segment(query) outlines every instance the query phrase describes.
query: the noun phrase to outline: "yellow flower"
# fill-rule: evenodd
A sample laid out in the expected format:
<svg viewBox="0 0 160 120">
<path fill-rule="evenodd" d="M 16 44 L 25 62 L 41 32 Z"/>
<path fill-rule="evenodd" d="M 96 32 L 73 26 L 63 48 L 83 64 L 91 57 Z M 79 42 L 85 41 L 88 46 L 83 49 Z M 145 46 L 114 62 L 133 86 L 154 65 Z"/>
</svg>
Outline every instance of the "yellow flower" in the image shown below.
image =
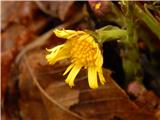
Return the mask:
<svg viewBox="0 0 160 120">
<path fill-rule="evenodd" d="M 55 35 L 60 38 L 64 38 L 67 39 L 66 43 L 63 44 L 55 47 L 51 49 L 47 49 L 48 52 L 50 52 L 46 57 L 46 58 L 49 63 L 50 64 L 54 64 L 59 61 L 65 59 L 70 59 L 71 63 L 71 64 L 66 70 L 63 75 L 66 75 L 69 71 L 69 74 L 66 80 L 65 81 L 70 87 L 74 86 L 74 80 L 77 75 L 82 68 L 88 69 L 88 81 L 90 88 L 97 88 L 98 86 L 97 74 L 98 74 L 101 84 L 104 84 L 105 80 L 102 70 L 103 58 L 98 43 L 95 42 L 94 38 L 90 35 L 83 31 L 65 30 L 61 30 L 55 29 L 57 30 L 54 30 Z"/>
<path fill-rule="evenodd" d="M 101 5 L 101 3 L 99 2 L 95 4 L 95 10 L 96 10 L 100 9 Z"/>
</svg>

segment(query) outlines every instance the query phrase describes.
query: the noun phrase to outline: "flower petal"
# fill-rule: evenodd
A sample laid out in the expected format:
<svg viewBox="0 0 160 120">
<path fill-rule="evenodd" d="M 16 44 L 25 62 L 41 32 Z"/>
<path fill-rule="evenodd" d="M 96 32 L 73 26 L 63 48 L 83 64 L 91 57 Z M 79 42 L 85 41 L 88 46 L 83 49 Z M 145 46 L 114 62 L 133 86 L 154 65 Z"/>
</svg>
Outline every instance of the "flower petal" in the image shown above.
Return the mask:
<svg viewBox="0 0 160 120">
<path fill-rule="evenodd" d="M 97 72 L 96 67 L 89 67 L 88 70 L 88 80 L 90 88 L 94 89 L 97 88 L 98 88 L 97 76 Z"/>
<path fill-rule="evenodd" d="M 103 75 L 102 68 L 98 68 L 98 73 L 101 84 L 104 85 L 105 81 L 105 79 Z"/>
<path fill-rule="evenodd" d="M 66 70 L 63 74 L 64 75 L 65 75 L 73 68 L 74 64 L 71 64 Z"/>
<path fill-rule="evenodd" d="M 65 81 L 65 82 L 69 84 L 70 87 L 74 86 L 74 80 L 77 75 L 82 67 L 81 65 L 75 65 L 72 69 L 67 78 Z"/>
<path fill-rule="evenodd" d="M 102 58 L 101 51 L 99 50 L 97 50 L 97 52 L 95 56 L 93 56 L 97 59 L 96 60 L 95 62 L 96 66 L 98 66 L 102 67 L 103 63 L 103 56 Z"/>
<path fill-rule="evenodd" d="M 87 34 L 85 35 L 80 36 L 78 40 L 81 41 L 81 40 L 85 40 L 89 37 L 91 37 Z"/>
<path fill-rule="evenodd" d="M 65 29 L 62 30 L 56 29 L 53 31 L 57 37 L 62 38 L 66 38 L 74 34 L 76 34 L 76 31 L 72 30 L 63 30 Z"/>
<path fill-rule="evenodd" d="M 49 52 L 54 52 L 58 50 L 64 46 L 64 44 L 60 45 L 54 47 L 50 49 L 46 49 L 48 48 L 45 49 Z"/>
<path fill-rule="evenodd" d="M 47 55 L 46 56 L 47 61 L 51 64 L 55 64 L 56 62 L 64 59 L 69 58 L 68 49 L 67 51 L 65 47 L 64 46 L 66 45 L 61 45 L 54 48 L 48 50 L 51 52 L 51 53 Z"/>
</svg>

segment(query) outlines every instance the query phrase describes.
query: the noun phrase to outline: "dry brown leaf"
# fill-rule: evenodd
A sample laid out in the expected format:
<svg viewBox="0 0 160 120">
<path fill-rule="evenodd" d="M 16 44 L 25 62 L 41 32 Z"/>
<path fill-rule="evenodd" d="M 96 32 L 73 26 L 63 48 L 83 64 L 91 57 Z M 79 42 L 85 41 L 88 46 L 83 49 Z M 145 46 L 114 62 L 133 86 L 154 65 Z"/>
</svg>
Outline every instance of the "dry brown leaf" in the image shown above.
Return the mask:
<svg viewBox="0 0 160 120">
<path fill-rule="evenodd" d="M 12 82 L 15 80 L 8 81 L 10 77 L 10 73 L 11 67 L 13 64 L 15 58 L 18 53 L 25 45 L 34 40 L 37 35 L 43 30 L 48 21 L 44 16 L 37 16 L 36 14 L 38 10 L 38 7 L 36 7 L 36 4 L 32 2 L 17 2 L 13 1 L 7 2 L 8 1 L 3 1 L 2 4 L 2 32 L 1 30 L 2 38 L 1 37 L 2 48 L 1 55 L 2 59 L 1 63 L 2 67 L 2 74 L 3 74 L 2 78 L 2 82 L 3 94 L 5 94 L 5 89 L 8 82 Z"/>
<path fill-rule="evenodd" d="M 20 79 L 24 82 L 23 85 L 26 85 L 24 81 L 29 81 L 34 80 L 34 84 L 33 82 L 28 82 L 28 84 L 32 84 L 34 88 L 30 87 L 28 92 L 36 93 L 36 95 L 32 95 L 32 99 L 39 98 L 38 95 L 41 95 L 47 111 L 49 119 L 54 120 L 64 120 L 62 119 L 71 120 L 83 119 L 92 120 L 114 120 L 118 119 L 123 120 L 156 120 L 154 113 L 140 108 L 133 102 L 129 98 L 121 88 L 119 88 L 115 82 L 111 80 L 106 82 L 106 85 L 99 88 L 95 90 L 89 89 L 87 81 L 86 71 L 81 71 L 76 80 L 76 86 L 73 88 L 69 88 L 69 86 L 64 83 L 65 76 L 62 75 L 68 63 L 64 61 L 57 64 L 53 66 L 47 65 L 44 56 L 45 54 L 42 52 L 38 52 L 28 56 L 25 61 L 24 68 L 28 71 L 29 71 L 28 75 L 26 74 L 27 72 L 22 72 L 22 76 L 27 76 L 31 76 L 27 79 Z M 108 78 L 108 71 L 104 70 L 105 78 Z M 41 87 L 37 91 L 37 84 L 35 81 L 38 81 L 38 83 Z M 20 91 L 24 95 L 29 95 L 24 92 L 27 92 L 27 88 L 26 87 L 26 91 Z M 26 102 L 29 97 L 26 96 Z M 79 98 L 78 102 L 77 104 L 77 97 Z M 75 94 L 78 92 L 78 97 Z M 38 94 L 39 90 L 41 94 Z"/>
<path fill-rule="evenodd" d="M 78 103 L 79 101 L 79 91 L 77 90 L 73 90 L 71 89 L 67 86 L 63 86 L 64 82 L 64 81 L 62 82 L 58 82 L 57 84 L 53 84 L 49 85 L 46 89 L 46 92 L 51 96 L 63 106 L 66 106 L 64 107 L 68 108 L 73 105 Z M 56 91 L 54 90 L 55 88 L 56 90 Z"/>
<path fill-rule="evenodd" d="M 34 100 L 34 101 L 38 99 L 39 101 L 41 96 L 39 91 L 33 82 L 32 79 L 29 74 L 25 74 L 29 72 L 26 72 L 27 69 L 28 71 L 26 64 L 25 66 L 24 61 L 22 65 L 21 64 L 21 68 L 22 74 L 20 76 L 20 90 L 22 95 L 22 100 L 29 101 Z M 33 69 L 38 71 L 35 71 L 35 75 L 39 78 L 39 82 L 40 82 L 44 89 L 48 86 L 53 82 L 53 78 L 54 78 L 61 75 L 60 74 L 52 76 L 49 80 L 48 78 L 51 76 L 44 76 L 42 79 L 42 75 L 46 74 L 45 73 L 45 72 L 40 74 L 40 70 L 41 71 L 46 69 L 41 68 L 43 69 L 37 70 L 40 66 L 40 64 L 44 64 L 44 54 L 42 53 L 38 53 L 40 54 L 34 54 L 34 56 L 31 55 L 29 58 L 29 61 L 35 61 L 31 64 L 28 64 L 32 67 L 30 68 L 35 68 Z M 66 118 L 68 115 L 70 119 L 73 115 L 73 119 L 76 120 L 77 120 L 73 113 L 68 110 L 64 107 L 57 107 L 59 106 L 63 106 L 59 104 L 60 105 L 55 104 L 55 107 L 53 103 L 52 104 L 48 106 L 52 106 L 53 107 L 49 109 L 53 109 L 52 108 L 55 110 L 56 114 L 49 114 L 52 112 L 47 111 L 47 115 L 51 117 L 49 118 L 52 119 L 51 115 L 54 116 L 55 120 L 56 120 L 57 117 L 56 116 L 60 117 L 64 117 L 62 116 L 62 112 Z M 73 104 L 77 102 L 78 99 L 77 98 L 78 94 L 74 99 L 70 99 L 70 101 L 62 101 L 60 102 L 64 104 L 62 105 L 68 106 L 68 107 Z M 26 114 L 31 111 L 28 108 L 28 111 L 23 109 L 24 104 L 22 107 L 21 105 L 21 111 L 24 113 L 22 114 Z M 49 104 L 48 99 L 47 99 L 45 103 L 46 107 L 47 110 L 49 110 L 48 109 L 47 105 Z M 59 65 L 56 67 L 59 68 L 58 72 L 63 71 L 65 70 L 60 67 L 58 67 Z M 63 92 L 67 92 L 68 87 L 66 90 L 65 88 Z M 71 91 L 72 95 L 77 92 L 76 91 L 72 92 Z M 70 96 L 70 94 L 66 94 L 63 96 Z M 50 66 L 49 66 L 48 70 L 49 69 L 54 68 Z M 64 79 L 63 77 L 59 77 L 59 79 Z M 56 97 L 58 94 L 57 95 L 54 94 Z M 63 108 L 65 109 L 63 112 Z M 64 111 L 67 110 L 68 112 Z M 43 104 L 43 102 L 40 103 Z M 52 72 L 51 70 L 50 72 Z M 28 92 L 27 90 L 28 88 Z M 42 61 L 39 61 L 40 60 Z M 43 97 L 44 99 L 44 96 Z M 59 97 L 60 99 L 60 96 Z"/>
<path fill-rule="evenodd" d="M 57 13 L 60 2 L 54 1 L 36 1 L 36 3 L 40 9 L 41 10 L 45 13 L 53 17 L 58 17 L 58 13 Z"/>
<path fill-rule="evenodd" d="M 69 111 L 69 108 L 73 105 L 77 103 L 78 103 L 79 99 L 79 91 L 77 90 L 73 90 L 68 87 L 69 86 L 63 86 L 65 85 L 64 81 L 62 82 L 60 82 L 56 84 L 53 84 L 49 85 L 49 86 L 46 90 L 47 94 L 53 98 L 51 99 L 53 99 L 63 107 L 67 109 L 65 110 L 62 109 L 64 108 L 59 107 L 55 104 L 47 99 L 46 98 L 43 94 L 42 97 L 44 101 L 44 103 L 46 106 L 47 111 L 50 119 L 53 120 L 61 119 L 72 120 L 76 120 L 80 119 L 78 115 L 76 116 L 78 117 L 75 116 L 73 112 Z"/>
<path fill-rule="evenodd" d="M 73 16 L 76 11 L 76 7 L 78 7 L 77 5 L 75 8 L 74 3 L 74 1 L 64 1 L 66 2 L 62 1 L 61 1 L 59 6 L 58 13 L 60 19 L 64 21 L 65 20 L 72 16 Z M 80 12 L 80 9 L 79 10 Z"/>
<path fill-rule="evenodd" d="M 153 91 L 145 91 L 144 93 L 140 95 L 135 99 L 135 103 L 140 107 L 147 110 L 153 111 L 157 109 L 159 109 L 160 111 L 160 108 L 158 108 L 160 105 L 160 98 L 158 96 L 157 97 Z"/>
<path fill-rule="evenodd" d="M 20 110 L 23 116 L 22 117 L 23 119 L 30 120 L 34 119 L 35 120 L 42 120 L 46 119 L 46 120 L 48 119 L 48 115 L 46 114 L 48 114 L 46 110 L 40 95 L 39 91 L 37 91 L 37 88 L 33 82 L 31 77 L 28 73 L 28 69 L 27 69 L 25 64 L 23 63 L 21 64 L 20 65 L 20 69 L 21 73 L 19 77 L 20 78 L 19 85 L 20 92 L 21 98 L 19 101 Z M 34 62 L 36 62 L 36 54 L 33 59 L 30 60 L 33 62 L 34 65 Z M 33 67 L 35 66 L 31 66 Z"/>
<path fill-rule="evenodd" d="M 21 100 L 19 103 L 20 108 L 22 113 L 22 116 L 21 117 L 25 120 L 48 120 L 47 112 L 46 111 L 45 107 L 42 102 L 43 101 L 37 100 L 31 100 L 29 101 Z"/>
<path fill-rule="evenodd" d="M 14 61 L 14 58 L 17 53 L 17 49 L 16 48 L 13 48 L 9 49 L 6 51 L 2 53 L 1 54 L 1 71 L 2 69 L 1 73 L 2 77 L 1 76 L 2 81 L 1 81 L 2 99 L 4 96 L 6 91 L 7 81 L 8 83 L 9 74 L 12 62 Z"/>
<path fill-rule="evenodd" d="M 156 116 L 158 120 L 160 120 L 160 110 L 157 110 L 156 112 Z"/>
<path fill-rule="evenodd" d="M 28 24 L 29 27 L 27 27 L 21 24 L 14 24 L 10 26 L 4 31 L 2 33 L 2 51 L 4 51 L 14 46 L 15 48 L 16 46 L 19 50 L 21 48 L 28 43 L 34 40 L 35 37 L 40 33 L 47 23 L 47 20 L 44 18 L 42 17 L 37 20 L 33 21 Z"/>
<path fill-rule="evenodd" d="M 83 7 L 79 4 L 77 5 L 76 6 L 75 1 L 51 1 L 53 2 L 49 1 L 51 2 L 43 1 L 38 1 L 36 2 L 40 9 L 45 13 L 53 17 L 59 18 L 60 20 L 64 21 L 69 19 L 75 15 L 76 13 L 77 15 L 77 12 L 81 11 L 81 7 Z"/>
<path fill-rule="evenodd" d="M 13 23 L 18 23 L 22 24 L 21 23 L 26 25 L 27 24 L 33 20 L 33 18 L 37 17 L 36 16 L 37 11 L 38 13 L 38 8 L 34 2 L 26 1 L 20 1 L 22 2 L 14 1 L 2 1 L 2 27 L 1 29 L 3 30 L 7 28 L 7 27 Z"/>
<path fill-rule="evenodd" d="M 105 86 L 103 86 L 96 90 L 86 89 L 81 91 L 80 94 L 80 100 L 79 104 L 72 106 L 71 110 L 72 110 L 84 117 L 88 119 L 97 120 L 112 120 L 116 119 L 129 120 L 148 120 L 155 119 L 153 113 L 150 113 L 150 111 L 141 110 L 141 108 L 140 108 L 130 100 L 126 94 L 114 81 L 110 80 L 111 81 L 107 81 Z M 107 78 L 107 72 L 105 69 L 104 72 L 105 78 Z"/>
<path fill-rule="evenodd" d="M 2 74 L 3 72 L 2 81 L 2 85 L 4 90 L 2 91 L 6 91 L 5 90 L 9 77 L 11 66 L 18 53 L 23 46 L 30 42 L 35 38 L 37 31 L 38 31 L 46 24 L 46 20 L 42 22 L 37 26 L 41 25 L 40 26 L 37 30 L 37 28 L 34 29 L 31 25 L 29 28 L 25 28 L 25 26 L 19 25 L 13 25 L 7 29 L 7 30 L 2 33 L 2 41 L 1 39 L 2 47 L 1 55 L 2 59 L 1 61 L 2 69 Z M 37 23 L 39 23 L 38 20 Z M 34 31 L 32 30 L 36 30 Z"/>
</svg>

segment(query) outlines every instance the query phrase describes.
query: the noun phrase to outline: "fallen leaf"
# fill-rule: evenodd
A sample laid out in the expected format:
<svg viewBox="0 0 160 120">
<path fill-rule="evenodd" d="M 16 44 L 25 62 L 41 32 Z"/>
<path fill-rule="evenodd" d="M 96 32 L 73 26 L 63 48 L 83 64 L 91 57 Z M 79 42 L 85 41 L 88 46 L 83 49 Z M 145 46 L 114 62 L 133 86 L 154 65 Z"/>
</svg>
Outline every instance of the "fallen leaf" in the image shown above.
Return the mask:
<svg viewBox="0 0 160 120">
<path fill-rule="evenodd" d="M 36 17 L 37 17 L 38 8 L 34 2 L 26 1 L 20 1 L 22 2 L 14 1 L 2 1 L 2 28 L 0 29 L 4 30 L 13 23 L 23 24 L 27 25 L 29 23 Z"/>
<path fill-rule="evenodd" d="M 2 89 L 1 87 L 2 93 L 1 91 L 2 95 L 2 98 L 0 99 L 3 99 L 6 91 L 6 88 L 9 77 L 9 74 L 12 62 L 14 61 L 15 56 L 17 53 L 17 49 L 16 48 L 13 48 L 9 49 L 6 51 L 2 53 L 1 54 L 1 71 L 2 69 L 1 73 L 2 77 L 1 80 L 2 78 L 1 85 Z"/>
<path fill-rule="evenodd" d="M 79 12 L 81 11 L 82 5 L 80 4 L 75 4 L 75 1 L 57 1 L 59 2 L 55 1 L 50 2 L 44 1 L 38 1 L 36 2 L 40 9 L 45 13 L 55 18 L 59 18 L 60 20 L 64 21 L 69 19 Z"/>
<path fill-rule="evenodd" d="M 41 100 L 32 100 L 24 101 L 26 100 L 21 100 L 19 103 L 19 105 L 22 115 L 21 117 L 26 120 L 49 120 L 47 113 L 47 112 L 44 105 Z"/>
<path fill-rule="evenodd" d="M 68 108 L 73 105 L 78 103 L 79 101 L 79 91 L 77 90 L 73 90 L 71 89 L 67 86 L 62 86 L 65 84 L 64 81 L 62 82 L 58 82 L 57 84 L 53 84 L 49 85 L 46 89 L 46 92 L 62 105 L 66 107 L 67 108 Z M 56 91 L 54 90 L 55 88 L 56 90 Z"/>
<path fill-rule="evenodd" d="M 140 107 L 143 109 L 149 110 L 153 111 L 157 109 L 160 109 L 160 108 L 157 107 L 160 105 L 160 98 L 157 96 L 156 96 L 154 92 L 150 91 L 145 91 L 144 93 L 140 95 L 135 99 L 135 103 Z"/>
<path fill-rule="evenodd" d="M 37 35 L 41 33 L 48 21 L 43 15 L 41 16 L 36 15 L 34 14 L 38 12 L 37 9 L 36 4 L 32 2 L 17 2 L 13 1 L 11 2 L 3 1 L 2 4 L 2 24 L 3 24 L 1 33 L 2 35 L 1 41 L 2 45 L 1 57 L 2 57 L 1 63 L 2 67 L 2 75 L 3 73 L 2 80 L 2 86 L 3 96 L 4 96 L 6 87 L 8 84 L 8 82 L 12 82 L 14 81 L 11 77 L 10 79 L 11 70 L 15 59 L 17 55 L 25 45 L 34 40 L 37 36 Z M 26 22 L 25 23 L 22 21 L 26 20 Z M 13 85 L 12 88 L 14 88 Z"/>
<path fill-rule="evenodd" d="M 41 53 L 36 53 L 31 55 L 28 60 L 31 61 L 33 61 L 33 63 L 25 64 L 27 62 L 22 62 L 21 67 L 22 74 L 20 76 L 20 91 L 22 98 L 20 99 L 27 101 L 27 100 L 29 101 L 34 100 L 34 101 L 38 99 L 39 101 L 43 99 L 45 101 L 44 104 L 46 105 L 46 109 L 49 111 L 45 111 L 48 113 L 49 119 L 53 120 L 58 118 L 59 120 L 61 116 L 63 119 L 64 117 L 67 118 L 75 120 L 77 120 L 79 116 L 72 112 L 67 109 L 67 107 L 69 107 L 73 104 L 77 103 L 78 101 L 78 92 L 77 91 L 73 91 L 69 88 L 67 86 L 65 90 L 63 86 L 63 92 L 60 88 L 59 91 L 60 93 L 57 94 L 57 91 L 51 91 L 51 88 L 56 86 L 52 86 L 55 85 L 50 83 L 55 82 L 57 82 L 61 79 L 65 77 L 60 77 L 62 71 L 64 71 L 64 68 L 62 68 L 62 64 L 55 66 L 56 70 L 52 70 L 53 66 L 49 66 L 46 68 L 46 66 L 40 70 L 41 64 L 45 64 L 44 53 L 40 52 Z M 58 105 L 51 102 L 47 100 L 44 99 L 46 99 L 43 93 L 39 91 L 35 85 L 34 81 L 32 81 L 32 74 L 36 75 L 43 89 L 47 89 L 48 93 L 47 94 L 51 93 L 54 97 L 55 96 L 60 103 Z M 51 70 L 49 71 L 57 74 L 55 76 L 55 74 L 50 77 L 51 76 L 47 73 L 45 73 L 45 71 L 46 69 Z M 25 112 L 23 108 L 25 106 L 21 106 L 21 111 L 22 109 L 23 114 L 28 114 L 29 111 L 30 113 L 30 109 L 27 109 Z M 67 97 L 74 96 L 72 99 L 65 100 L 61 98 Z M 30 69 L 34 70 L 34 73 L 31 74 L 25 71 L 30 71 Z M 61 96 L 59 96 L 63 94 L 61 93 L 65 93 L 65 95 Z M 59 78 L 58 81 L 54 78 L 58 78 L 57 77 Z M 56 100 L 53 101 L 57 104 Z M 54 110 L 55 112 L 56 113 L 52 114 Z M 41 104 L 43 104 L 44 103 L 42 101 Z M 51 112 L 48 110 L 52 110 Z M 45 75 L 45 74 L 47 74 L 49 75 Z M 44 75 L 46 76 L 42 77 Z M 54 117 L 54 118 L 51 117 L 55 116 Z M 30 66 L 29 68 L 27 67 Z M 43 72 L 41 71 L 44 70 Z M 74 94 L 77 94 L 77 95 L 75 95 Z M 34 113 L 37 114 L 39 113 Z"/>
<path fill-rule="evenodd" d="M 93 90 L 88 87 L 88 83 L 87 79 L 86 72 L 82 70 L 78 76 L 76 80 L 75 87 L 71 88 L 64 83 L 65 76 L 62 76 L 63 72 L 64 72 L 67 65 L 67 61 L 60 62 L 52 66 L 47 64 L 44 57 L 45 54 L 42 51 L 32 54 L 25 58 L 25 62 L 22 62 L 27 72 L 22 72 L 22 76 L 31 76 L 27 79 L 22 81 L 29 81 L 33 80 L 35 82 L 28 82 L 29 84 L 33 84 L 34 90 L 32 87 L 28 89 L 30 93 L 34 94 L 37 93 L 36 95 L 32 95 L 33 98 L 39 98 L 38 95 L 42 97 L 44 103 L 50 120 L 55 120 L 59 119 L 60 120 L 65 119 L 73 120 L 84 119 L 91 120 L 89 119 L 96 120 L 110 120 L 115 119 L 130 120 L 156 120 L 155 115 L 149 111 L 142 109 L 129 99 L 128 95 L 112 80 L 107 80 L 105 86 L 100 86 L 100 88 Z M 108 78 L 108 70 L 104 70 L 105 78 Z M 24 91 L 20 92 L 27 95 Z M 38 90 L 34 89 L 38 86 Z M 79 95 L 73 95 L 77 93 Z M 28 95 L 26 98 L 30 98 Z M 26 85 L 25 83 L 22 84 Z M 27 87 L 26 90 L 27 93 Z"/>
</svg>

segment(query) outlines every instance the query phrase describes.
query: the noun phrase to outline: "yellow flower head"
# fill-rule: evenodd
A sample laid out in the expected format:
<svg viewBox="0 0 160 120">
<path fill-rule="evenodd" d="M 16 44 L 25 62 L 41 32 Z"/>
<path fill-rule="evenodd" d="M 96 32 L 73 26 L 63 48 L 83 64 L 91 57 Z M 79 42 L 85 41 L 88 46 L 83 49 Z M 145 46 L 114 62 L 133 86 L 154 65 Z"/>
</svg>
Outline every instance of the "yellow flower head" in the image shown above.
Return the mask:
<svg viewBox="0 0 160 120">
<path fill-rule="evenodd" d="M 63 44 L 55 47 L 51 49 L 47 49 L 47 51 L 51 53 L 46 56 L 47 61 L 51 64 L 54 64 L 59 61 L 65 59 L 70 59 L 71 63 L 71 64 L 66 70 L 63 75 L 66 75 L 69 71 L 69 74 L 66 80 L 65 81 L 70 87 L 74 86 L 74 80 L 77 75 L 81 69 L 82 68 L 88 69 L 88 80 L 90 88 L 94 88 L 93 89 L 98 87 L 97 74 L 97 72 L 101 83 L 102 84 L 104 84 L 105 80 L 103 75 L 102 68 L 103 60 L 102 56 L 98 43 L 95 42 L 94 38 L 90 35 L 83 31 L 65 30 L 61 30 L 55 29 L 57 30 L 54 30 L 55 35 L 60 38 L 64 38 L 67 39 L 66 43 Z"/>
<path fill-rule="evenodd" d="M 95 4 L 95 10 L 96 10 L 100 9 L 101 5 L 101 3 L 99 2 Z"/>
</svg>

